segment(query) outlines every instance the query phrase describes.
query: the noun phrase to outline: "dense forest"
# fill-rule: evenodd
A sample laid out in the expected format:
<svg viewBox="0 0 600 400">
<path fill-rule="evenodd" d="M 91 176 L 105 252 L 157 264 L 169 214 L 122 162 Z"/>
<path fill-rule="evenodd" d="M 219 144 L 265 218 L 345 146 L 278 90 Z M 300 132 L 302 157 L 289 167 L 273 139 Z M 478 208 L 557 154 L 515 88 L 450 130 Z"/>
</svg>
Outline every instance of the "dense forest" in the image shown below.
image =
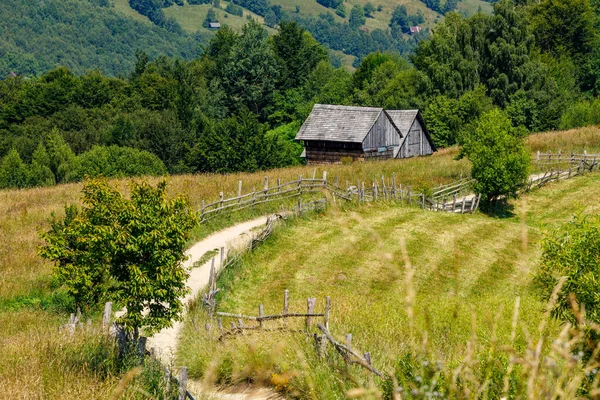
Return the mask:
<svg viewBox="0 0 600 400">
<path fill-rule="evenodd" d="M 134 67 L 136 50 L 142 49 L 153 58 L 162 55 L 187 59 L 197 57 L 199 44 L 207 41 L 207 38 L 186 36 L 180 32 L 170 32 L 163 28 L 129 18 L 111 9 L 107 0 L 46 0 L 42 1 L 20 0 L 2 0 L 0 6 L 0 76 L 4 77 L 12 73 L 28 75 L 35 75 L 60 66 L 68 67 L 77 74 L 82 74 L 89 70 L 96 69 L 112 76 L 128 74 Z"/>
<path fill-rule="evenodd" d="M 463 132 L 468 132 L 482 113 L 499 107 L 521 134 L 600 122 L 600 47 L 598 43 L 600 0 L 546 0 L 532 4 L 503 0 L 494 4 L 494 15 L 477 14 L 467 19 L 451 11 L 428 39 L 420 41 L 408 59 L 395 52 L 375 52 L 365 56 L 354 73 L 332 66 L 325 49 L 299 23 L 280 21 L 278 32 L 269 37 L 262 25 L 251 20 L 239 34 L 228 28 L 220 29 L 201 55 L 191 60 L 162 56 L 151 61 L 146 52 L 138 52 L 135 64 L 125 78 L 108 77 L 99 72 L 78 73 L 62 66 L 35 78 L 9 76 L 0 83 L 0 187 L 23 187 L 81 180 L 86 175 L 116 176 L 166 173 L 252 171 L 300 163 L 301 146 L 292 139 L 315 103 L 379 106 L 391 109 L 420 108 L 436 144 L 441 147 L 460 143 Z"/>
</svg>

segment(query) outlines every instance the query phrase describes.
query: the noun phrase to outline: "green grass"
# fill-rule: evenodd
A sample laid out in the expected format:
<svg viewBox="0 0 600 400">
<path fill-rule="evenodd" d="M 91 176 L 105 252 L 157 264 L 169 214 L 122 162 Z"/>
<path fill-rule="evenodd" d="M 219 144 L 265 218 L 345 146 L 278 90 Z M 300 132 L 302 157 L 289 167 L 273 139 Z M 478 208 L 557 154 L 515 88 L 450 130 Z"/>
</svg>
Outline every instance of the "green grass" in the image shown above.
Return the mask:
<svg viewBox="0 0 600 400">
<path fill-rule="evenodd" d="M 140 14 L 129 6 L 129 0 L 111 0 L 111 4 L 112 4 L 115 10 L 128 16 L 139 21 L 145 22 L 149 24 L 153 23 L 145 16 Z"/>
<path fill-rule="evenodd" d="M 248 22 L 248 16 L 262 23 L 264 18 L 245 9 L 243 17 L 234 16 L 224 11 L 228 2 L 221 2 L 221 9 L 217 9 L 211 5 L 207 4 L 199 5 L 192 5 L 186 4 L 183 6 L 174 5 L 164 10 L 166 16 L 173 18 L 180 24 L 185 31 L 192 33 L 197 31 L 208 32 L 216 32 L 213 30 L 205 28 L 201 25 L 206 17 L 208 11 L 212 8 L 216 15 L 219 22 L 223 25 L 227 25 L 237 31 L 241 31 L 242 27 Z M 270 33 L 274 33 L 275 29 L 265 27 Z"/>
<path fill-rule="evenodd" d="M 267 268 L 275 268 L 276 259 L 282 261 L 281 267 L 289 268 L 292 261 L 297 264 L 277 282 L 278 277 L 262 272 L 255 279 L 272 279 L 266 287 L 275 287 L 272 297 L 263 300 L 261 290 L 254 296 L 246 295 L 243 307 L 252 312 L 262 300 L 269 312 L 280 308 L 281 290 L 290 283 L 298 286 L 292 296 L 294 307 L 304 308 L 307 295 L 318 295 L 320 308 L 325 294 L 334 296 L 334 332 L 340 336 L 353 329 L 351 318 L 344 315 L 344 297 L 340 295 L 357 287 L 352 280 L 365 268 L 374 268 L 377 259 L 391 251 L 383 247 L 378 255 L 379 241 L 360 232 L 361 219 L 365 219 L 390 247 L 393 256 L 397 256 L 397 242 L 402 235 L 409 241 L 409 252 L 417 266 L 430 264 L 443 273 L 442 277 L 421 276 L 420 285 L 426 285 L 428 278 L 445 290 L 453 285 L 444 281 L 455 256 L 449 249 L 457 242 L 465 255 L 458 259 L 471 267 L 476 264 L 476 256 L 484 260 L 481 282 L 504 275 L 504 270 L 494 267 L 515 259 L 516 254 L 499 252 L 511 245 L 513 239 L 501 235 L 498 242 L 491 239 L 495 233 L 519 234 L 517 218 L 491 220 L 482 215 L 456 216 L 421 212 L 417 210 L 380 206 L 360 208 L 354 215 L 334 213 L 322 218 L 300 220 L 279 234 L 253 257 L 274 256 Z M 48 219 L 52 212 L 62 214 L 64 205 L 79 202 L 82 183 L 23 190 L 0 190 L 0 347 L 6 349 L 0 362 L 0 399 L 5 392 L 13 398 L 45 397 L 50 398 L 106 398 L 116 383 L 117 376 L 103 381 L 85 369 L 62 369 L 66 363 L 53 367 L 55 355 L 63 345 L 56 329 L 68 319 L 63 299 L 55 292 L 51 277 L 52 265 L 37 255 L 37 247 L 42 244 L 39 233 L 49 228 Z M 470 165 L 466 160 L 453 161 L 457 149 L 447 149 L 429 157 L 381 162 L 369 162 L 316 167 L 316 174 L 320 177 L 325 169 L 331 182 L 338 176 L 341 187 L 355 183 L 357 179 L 370 181 L 384 172 L 388 180 L 394 172 L 399 183 L 412 185 L 413 189 L 426 188 L 453 181 L 463 172 L 468 175 Z M 562 181 L 527 196 L 527 220 L 530 227 L 530 238 L 539 239 L 539 231 L 568 218 L 575 212 L 599 212 L 598 193 L 589 187 L 597 179 L 591 175 L 570 181 Z M 267 174 L 272 184 L 279 177 L 284 183 L 299 176 L 312 177 L 315 167 L 299 166 L 255 173 L 181 175 L 169 177 L 169 193 L 187 195 L 194 210 L 199 210 L 201 201 L 215 201 L 223 191 L 226 197 L 235 196 L 239 179 L 244 182 L 244 192 L 261 187 Z M 532 152 L 552 150 L 599 152 L 600 129 L 591 127 L 570 131 L 533 135 L 526 140 Z M 215 219 L 197 229 L 194 238 L 201 238 L 215 231 L 266 212 L 277 211 L 282 205 L 275 203 L 266 207 Z M 380 273 L 373 273 L 373 281 L 357 281 L 363 294 L 372 285 L 377 296 L 385 294 L 379 287 L 388 284 L 401 285 L 402 272 L 396 264 L 387 263 Z M 319 265 L 340 252 L 334 248 L 321 262 L 313 257 L 308 245 L 324 238 L 354 254 L 333 263 L 334 269 Z M 483 236 L 494 252 L 489 254 L 482 248 L 472 249 L 467 236 L 428 234 L 426 222 L 446 233 L 445 224 L 462 230 L 474 241 Z M 371 345 L 358 334 L 356 343 L 361 349 L 377 351 L 376 364 L 388 362 L 381 354 L 387 348 Z M 413 234 L 429 246 L 440 246 L 443 252 L 428 256 L 417 248 L 418 243 L 408 236 Z M 350 244 L 361 238 L 365 240 L 365 252 L 373 257 L 357 270 L 365 260 L 362 256 L 354 258 L 355 249 Z M 285 352 L 296 367 L 299 348 L 309 357 L 314 356 L 311 347 L 284 347 Z M 237 298 L 237 283 L 231 281 L 232 292 L 224 292 L 224 300 Z M 403 307 L 399 294 L 393 295 L 396 319 Z M 132 178 L 111 181 L 125 192 Z M 277 242 L 284 239 L 293 246 L 289 251 L 277 250 Z M 198 374 L 205 369 L 191 359 L 188 365 Z M 197 351 L 197 360 L 210 361 L 212 356 Z M 508 290 L 505 286 L 497 288 L 497 298 L 502 299 Z M 256 364 L 261 356 L 241 352 Z M 317 367 L 325 377 L 332 373 L 331 368 Z M 269 347 L 262 354 L 278 353 L 279 347 Z M 464 284 L 461 292 L 470 297 L 472 290 Z M 521 271 L 513 266 L 507 272 L 511 277 Z M 394 231 L 382 234 L 376 230 L 388 229 L 395 223 Z M 240 274 L 241 282 L 251 278 L 242 270 Z M 309 262 L 315 262 L 315 270 L 305 269 Z M 479 275 L 472 275 L 468 283 L 477 282 Z M 285 239 L 287 235 L 295 232 L 302 235 Z M 347 241 L 339 238 L 339 233 L 348 234 Z M 317 287 L 321 280 L 328 283 L 324 288 Z M 427 293 L 420 293 L 421 298 L 428 300 Z M 158 178 L 149 178 L 150 183 L 156 183 Z M 517 216 L 522 206 L 517 202 Z M 320 243 L 313 251 L 321 251 Z M 214 350 L 211 344 L 205 352 Z M 372 303 L 368 298 L 362 302 Z"/>
<path fill-rule="evenodd" d="M 301 312 L 306 310 L 306 297 L 317 297 L 317 310 L 323 310 L 325 295 L 332 298 L 331 330 L 341 341 L 346 333 L 353 333 L 356 348 L 372 353 L 375 366 L 385 371 L 394 371 L 400 355 L 414 350 L 413 340 L 419 343 L 427 331 L 427 348 L 433 349 L 434 357 L 447 365 L 456 365 L 463 360 L 473 337 L 489 352 L 489 343 L 510 343 L 512 314 L 515 297 L 520 296 L 520 321 L 516 339 L 517 348 L 523 350 L 530 341 L 528 337 L 545 321 L 544 308 L 531 285 L 531 279 L 540 257 L 539 241 L 545 232 L 568 220 L 575 213 L 600 213 L 600 173 L 551 184 L 516 201 L 503 219 L 483 214 L 459 215 L 422 211 L 418 209 L 373 205 L 361 207 L 352 212 L 332 211 L 325 216 L 293 221 L 280 230 L 259 249 L 247 257 L 235 268 L 225 271 L 220 278 L 219 311 L 257 315 L 258 304 L 263 304 L 266 314 L 281 311 L 283 290 L 290 290 L 291 311 Z M 203 326 L 207 317 L 203 310 L 196 310 L 189 317 L 197 320 L 195 324 L 187 323 L 179 351 L 178 365 L 187 365 L 194 376 L 210 383 L 237 383 L 245 381 L 276 386 L 282 390 L 289 390 L 304 398 L 342 398 L 345 391 L 357 386 L 369 387 L 370 383 L 365 374 L 356 369 L 346 370 L 331 353 L 329 365 L 318 362 L 312 341 L 303 336 L 277 333 L 252 333 L 222 342 L 207 338 L 206 333 L 194 331 L 193 326 Z M 405 264 L 402 255 L 402 239 L 406 242 L 407 253 L 415 269 L 413 283 L 414 290 L 415 331 L 411 331 L 406 305 L 407 292 Z M 551 321 L 548 336 L 555 337 L 558 333 L 558 324 Z M 280 376 L 286 376 L 285 384 L 277 386 Z"/>
</svg>

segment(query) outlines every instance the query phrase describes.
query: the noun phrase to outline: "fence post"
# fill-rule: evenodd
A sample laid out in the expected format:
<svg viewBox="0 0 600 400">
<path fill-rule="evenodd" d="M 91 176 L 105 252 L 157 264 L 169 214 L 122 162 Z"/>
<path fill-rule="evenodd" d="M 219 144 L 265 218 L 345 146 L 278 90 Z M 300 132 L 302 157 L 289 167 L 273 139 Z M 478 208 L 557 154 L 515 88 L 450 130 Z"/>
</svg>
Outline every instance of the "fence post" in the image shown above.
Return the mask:
<svg viewBox="0 0 600 400">
<path fill-rule="evenodd" d="M 397 193 L 396 188 L 395 175 L 393 172 L 392 177 L 392 187 L 394 198 L 397 202 Z"/>
<path fill-rule="evenodd" d="M 352 347 L 352 334 L 348 333 L 347 335 L 346 333 L 346 345 L 350 350 Z"/>
<path fill-rule="evenodd" d="M 373 185 L 373 202 L 376 202 L 378 198 L 378 187 L 376 182 L 374 182 Z"/>
<path fill-rule="evenodd" d="M 361 191 L 360 189 L 361 187 L 360 180 L 357 180 L 357 204 L 360 205 L 360 195 Z"/>
<path fill-rule="evenodd" d="M 210 291 L 214 290 L 215 282 L 214 283 L 215 277 L 215 258 L 213 257 L 212 259 L 210 272 L 209 281 L 209 289 Z"/>
<path fill-rule="evenodd" d="M 465 209 L 465 204 L 466 198 L 464 197 L 463 196 L 461 210 L 461 214 L 464 213 Z"/>
<path fill-rule="evenodd" d="M 220 202 L 219 207 L 222 208 L 223 206 L 224 195 L 223 192 L 220 192 L 219 194 L 219 198 Z"/>
<path fill-rule="evenodd" d="M 222 320 L 223 319 L 219 318 L 217 320 L 219 331 L 221 332 L 223 331 L 223 327 Z"/>
<path fill-rule="evenodd" d="M 412 199 L 411 188 L 409 184 L 407 191 L 408 191 L 407 195 L 408 199 L 408 205 L 410 206 Z"/>
<path fill-rule="evenodd" d="M 424 209 L 425 209 L 425 198 L 424 194 L 421 194 L 421 208 Z"/>
<path fill-rule="evenodd" d="M 324 324 L 327 329 L 329 329 L 329 319 L 331 307 L 331 300 L 329 296 L 327 296 L 326 299 L 326 304 L 324 316 Z"/>
<path fill-rule="evenodd" d="M 188 374 L 187 367 L 182 367 L 180 371 L 179 386 L 179 400 L 186 400 L 187 394 L 187 382 Z"/>
<path fill-rule="evenodd" d="M 301 195 L 302 193 L 302 175 L 298 175 L 298 194 Z"/>
<path fill-rule="evenodd" d="M 361 194 L 363 202 L 364 204 L 365 200 L 365 185 L 364 181 L 360 184 L 362 185 Z"/>
<path fill-rule="evenodd" d="M 575 156 L 573 150 L 571 153 L 571 166 L 573 166 L 575 162 Z"/>
<path fill-rule="evenodd" d="M 102 328 L 105 332 L 109 330 L 110 325 L 112 310 L 112 302 L 106 302 L 105 305 L 102 321 Z"/>
<path fill-rule="evenodd" d="M 288 304 L 289 294 L 289 290 L 285 289 L 287 290 L 284 290 L 284 299 L 283 310 L 282 314 L 285 315 L 287 315 L 288 311 Z"/>
<path fill-rule="evenodd" d="M 281 189 L 281 185 L 280 178 L 278 178 L 277 181 L 277 192 L 280 193 Z"/>
<path fill-rule="evenodd" d="M 323 171 L 323 187 L 326 187 L 327 183 L 327 172 L 325 171 Z"/>
<path fill-rule="evenodd" d="M 269 185 L 269 183 L 268 176 L 265 176 L 264 181 L 264 193 L 266 197 L 268 191 Z"/>
<path fill-rule="evenodd" d="M 307 301 L 307 314 L 313 314 L 314 312 L 315 307 L 316 303 L 316 298 L 308 298 Z M 312 326 L 312 317 L 308 316 L 306 318 L 306 329 L 308 332 Z"/>
<path fill-rule="evenodd" d="M 225 255 L 224 247 L 221 247 L 220 250 L 220 267 L 218 268 L 222 269 L 224 265 Z"/>
<path fill-rule="evenodd" d="M 204 221 L 204 216 L 205 202 L 203 199 L 201 202 L 201 221 Z"/>
</svg>

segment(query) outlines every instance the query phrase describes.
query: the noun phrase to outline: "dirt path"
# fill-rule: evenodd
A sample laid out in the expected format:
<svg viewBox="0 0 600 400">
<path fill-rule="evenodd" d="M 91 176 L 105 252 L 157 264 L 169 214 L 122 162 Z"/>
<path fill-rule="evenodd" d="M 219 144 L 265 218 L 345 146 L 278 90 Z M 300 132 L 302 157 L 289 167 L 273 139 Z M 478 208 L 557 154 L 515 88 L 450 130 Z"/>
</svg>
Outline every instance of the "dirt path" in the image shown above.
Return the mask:
<svg viewBox="0 0 600 400">
<path fill-rule="evenodd" d="M 255 228 L 260 226 L 265 225 L 268 217 L 265 216 L 233 226 L 218 232 L 194 244 L 186 253 L 188 257 L 184 264 L 185 268 L 189 268 L 205 254 L 210 251 L 224 247 L 226 252 L 230 249 L 246 244 L 251 238 L 250 232 Z M 147 348 L 154 348 L 155 354 L 164 362 L 169 365 L 173 359 L 176 349 L 179 334 L 183 326 L 183 322 L 175 322 L 173 327 L 165 329 L 148 338 Z M 184 305 L 187 305 L 189 301 L 195 298 L 198 294 L 208 283 L 210 274 L 211 259 L 203 265 L 192 269 L 186 285 L 191 289 L 190 292 L 183 300 Z"/>
</svg>

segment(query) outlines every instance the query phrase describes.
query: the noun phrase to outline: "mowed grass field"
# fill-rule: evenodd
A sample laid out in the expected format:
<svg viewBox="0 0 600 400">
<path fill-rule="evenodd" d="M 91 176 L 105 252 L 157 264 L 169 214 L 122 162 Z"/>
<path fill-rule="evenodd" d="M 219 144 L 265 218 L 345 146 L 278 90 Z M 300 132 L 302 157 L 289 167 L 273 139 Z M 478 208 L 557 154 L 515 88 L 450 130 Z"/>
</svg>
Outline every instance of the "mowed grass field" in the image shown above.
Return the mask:
<svg viewBox="0 0 600 400">
<path fill-rule="evenodd" d="M 430 361 L 454 368 L 473 352 L 474 364 L 473 372 L 482 383 L 487 376 L 481 370 L 489 358 L 499 362 L 508 359 L 508 353 L 494 353 L 494 347 L 515 345 L 522 355 L 531 339 L 538 340 L 540 334 L 550 342 L 559 334 L 559 323 L 550 321 L 548 330 L 538 331 L 546 322 L 544 307 L 532 285 L 532 278 L 540 259 L 540 240 L 544 234 L 578 214 L 600 214 L 600 173 L 551 184 L 512 203 L 513 208 L 501 218 L 483 214 L 461 215 L 382 205 L 364 206 L 352 212 L 344 212 L 333 209 L 326 215 L 293 221 L 283 227 L 263 245 L 220 278 L 219 311 L 247 315 L 258 315 L 258 304 L 264 304 L 265 315 L 281 313 L 284 289 L 290 292 L 290 312 L 306 312 L 306 298 L 317 297 L 317 312 L 323 312 L 327 295 L 332 301 L 330 331 L 342 344 L 347 333 L 353 334 L 353 344 L 359 353 L 371 351 L 374 367 L 392 374 L 407 354 L 415 360 L 415 349 L 425 348 Z M 216 325 L 203 309 L 196 309 L 188 321 L 176 364 L 189 366 L 192 375 L 206 384 L 237 384 L 249 382 L 271 386 L 300 398 L 342 398 L 351 388 L 371 386 L 370 377 L 357 367 L 347 371 L 339 356 L 330 350 L 327 363 L 318 359 L 312 337 L 296 333 L 248 331 L 243 335 L 219 341 L 215 332 L 209 334 L 203 328 L 207 322 Z M 403 242 L 414 269 L 411 287 L 407 286 L 407 271 L 402 249 Z M 514 306 L 517 296 L 521 299 L 515 341 L 511 341 Z M 289 322 L 288 328 L 303 330 L 305 321 Z M 281 328 L 281 321 L 265 322 L 265 328 Z M 411 302 L 415 319 L 409 317 L 407 299 Z M 234 319 L 224 318 L 224 326 L 228 329 Z"/>
<path fill-rule="evenodd" d="M 71 344 L 58 334 L 57 326 L 67 322 L 68 316 L 61 307 L 61 298 L 56 294 L 51 275 L 53 267 L 36 254 L 42 242 L 38 235 L 49 228 L 48 218 L 52 212 L 62 216 L 64 205 L 79 202 L 82 183 L 45 188 L 0 191 L 0 304 L 0 347 L 4 353 L 0 360 L 0 398 L 73 398 L 74 393 L 83 398 L 104 398 L 117 384 L 119 378 L 101 371 L 77 355 L 80 348 L 87 351 L 85 342 L 77 341 Z M 384 174 L 389 178 L 395 172 L 397 182 L 415 189 L 432 187 L 455 180 L 463 173 L 468 176 L 470 166 L 466 160 L 454 161 L 457 149 L 447 149 L 428 157 L 411 159 L 317 167 L 302 166 L 256 173 L 188 175 L 168 177 L 170 193 L 188 195 L 192 207 L 199 210 L 202 200 L 214 201 L 222 191 L 226 197 L 236 195 L 239 180 L 243 180 L 244 192 L 250 191 L 252 187 L 261 188 L 267 175 L 272 183 L 279 177 L 283 182 L 296 179 L 300 174 L 305 177 L 320 176 L 327 169 L 329 181 L 339 177 L 340 185 L 355 184 L 356 180 L 369 181 Z M 570 131 L 533 135 L 527 138 L 533 152 L 550 149 L 600 151 L 600 129 L 593 127 Z M 573 201 L 562 209 L 560 218 L 565 219 L 576 210 L 576 204 L 587 204 L 595 199 L 575 186 L 571 188 Z M 418 211 L 375 207 L 372 212 L 380 210 L 377 216 L 357 216 L 384 224 L 388 210 L 391 218 L 406 218 L 394 213 L 412 213 Z M 235 218 L 204 225 L 197 233 L 198 237 L 207 234 L 221 226 L 236 222 Z M 544 221 L 553 219 L 558 209 L 540 207 L 538 212 L 531 212 L 527 219 L 531 224 L 543 212 L 549 215 Z M 115 185 L 125 191 L 131 179 L 113 180 Z M 432 213 L 422 217 L 444 221 L 451 216 Z M 349 226 L 357 224 L 355 217 L 336 214 L 339 221 L 347 217 Z M 571 182 L 555 185 L 562 192 Z M 247 306 L 253 309 L 257 304 L 249 298 Z M 463 228 L 468 229 L 471 220 L 465 220 Z M 298 293 L 294 299 L 301 302 L 303 294 Z M 335 318 L 341 318 L 340 310 L 336 309 Z M 477 215 L 468 218 L 484 218 L 487 222 L 487 217 Z M 334 300 L 337 308 L 342 304 L 338 300 Z M 300 247 L 305 238 L 296 241 Z M 276 292 L 274 299 L 282 294 Z M 94 323 L 99 322 L 96 314 Z"/>
</svg>

